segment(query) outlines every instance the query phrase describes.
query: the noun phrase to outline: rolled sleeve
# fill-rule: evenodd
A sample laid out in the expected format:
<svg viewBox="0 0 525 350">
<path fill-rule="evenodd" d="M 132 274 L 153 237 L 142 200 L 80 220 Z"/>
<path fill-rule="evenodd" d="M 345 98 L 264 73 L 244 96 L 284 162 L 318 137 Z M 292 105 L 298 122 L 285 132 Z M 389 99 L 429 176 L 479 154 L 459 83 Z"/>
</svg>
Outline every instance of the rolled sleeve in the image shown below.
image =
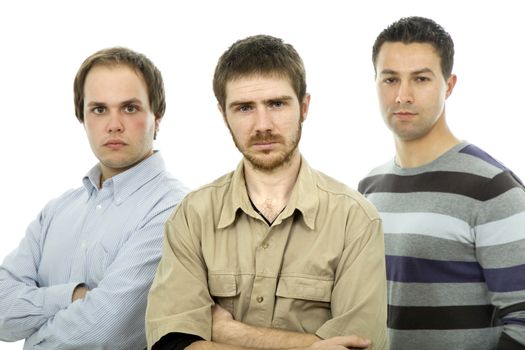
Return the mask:
<svg viewBox="0 0 525 350">
<path fill-rule="evenodd" d="M 149 348 L 165 335 L 172 332 L 184 333 L 198 336 L 206 340 L 211 340 L 211 308 L 214 303 L 208 289 L 207 274 L 204 261 L 200 252 L 197 234 L 190 229 L 187 224 L 187 217 L 186 208 L 184 200 L 177 208 L 166 224 L 165 231 L 162 257 L 151 289 L 148 298 L 148 304 L 146 314 L 146 334 Z"/>
<path fill-rule="evenodd" d="M 380 219 L 375 219 L 368 224 L 360 235 L 346 246 L 338 269 L 332 293 L 331 308 L 333 318 L 324 323 L 317 331 L 316 335 L 325 339 L 336 336 L 347 335 L 358 335 L 372 340 L 375 349 L 388 349 L 386 325 L 387 306 L 386 291 L 386 274 L 384 250 L 384 240 Z"/>
</svg>

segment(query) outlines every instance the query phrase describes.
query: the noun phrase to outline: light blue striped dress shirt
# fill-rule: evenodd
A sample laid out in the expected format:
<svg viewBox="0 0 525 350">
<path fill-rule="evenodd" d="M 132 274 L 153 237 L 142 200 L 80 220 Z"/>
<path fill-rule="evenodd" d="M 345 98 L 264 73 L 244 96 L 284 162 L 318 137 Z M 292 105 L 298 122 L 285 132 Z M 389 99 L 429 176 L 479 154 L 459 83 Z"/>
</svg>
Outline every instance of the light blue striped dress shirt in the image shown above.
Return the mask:
<svg viewBox="0 0 525 350">
<path fill-rule="evenodd" d="M 6 257 L 0 269 L 0 340 L 13 341 L 26 338 L 24 349 L 143 349 L 146 345 L 144 330 L 144 318 L 147 294 L 160 258 L 164 223 L 171 211 L 187 192 L 186 187 L 167 172 L 160 154 L 157 152 L 132 168 L 105 181 L 102 188 L 98 189 L 100 170 L 98 165 L 91 169 L 83 181 L 84 186 L 66 193 L 47 204 L 35 221 L 31 223 L 18 248 Z M 79 283 L 84 283 L 91 290 L 84 299 L 71 303 L 72 292 Z"/>
</svg>

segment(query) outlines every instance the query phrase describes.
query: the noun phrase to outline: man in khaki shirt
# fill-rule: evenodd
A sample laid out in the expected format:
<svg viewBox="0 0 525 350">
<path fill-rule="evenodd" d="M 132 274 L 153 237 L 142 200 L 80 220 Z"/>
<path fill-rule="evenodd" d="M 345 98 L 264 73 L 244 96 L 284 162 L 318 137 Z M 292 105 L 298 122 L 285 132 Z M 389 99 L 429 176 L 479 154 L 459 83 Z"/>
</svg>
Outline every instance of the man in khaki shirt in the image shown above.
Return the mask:
<svg viewBox="0 0 525 350">
<path fill-rule="evenodd" d="M 387 349 L 386 324 L 386 290 L 383 236 L 379 217 L 375 209 L 355 191 L 321 173 L 310 168 L 298 149 L 302 126 L 308 111 L 310 96 L 306 91 L 304 66 L 295 49 L 278 38 L 260 35 L 241 40 L 233 44 L 220 58 L 214 75 L 214 90 L 220 110 L 238 148 L 244 157 L 235 171 L 188 195 L 167 220 L 162 260 L 149 295 L 146 319 L 148 346 L 153 349 L 268 349 L 291 348 L 333 349 L 357 348 Z"/>
</svg>

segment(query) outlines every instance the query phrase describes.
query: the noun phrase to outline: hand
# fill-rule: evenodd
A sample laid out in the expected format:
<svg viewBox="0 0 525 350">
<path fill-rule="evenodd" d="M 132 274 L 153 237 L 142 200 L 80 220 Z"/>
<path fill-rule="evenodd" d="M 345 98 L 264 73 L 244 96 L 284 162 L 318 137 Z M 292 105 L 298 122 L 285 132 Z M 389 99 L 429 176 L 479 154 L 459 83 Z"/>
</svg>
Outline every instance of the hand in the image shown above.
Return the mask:
<svg viewBox="0 0 525 350">
<path fill-rule="evenodd" d="M 89 291 L 89 287 L 88 289 L 84 284 L 79 284 L 81 285 L 76 286 L 73 292 L 72 298 L 72 302 L 73 302 L 79 299 L 83 299 Z"/>
<path fill-rule="evenodd" d="M 362 338 L 355 335 L 348 336 L 339 336 L 326 339 L 315 342 L 311 346 L 306 349 L 311 350 L 348 350 L 349 348 L 362 349 L 367 349 L 371 345 L 371 341 L 367 339 Z"/>
</svg>

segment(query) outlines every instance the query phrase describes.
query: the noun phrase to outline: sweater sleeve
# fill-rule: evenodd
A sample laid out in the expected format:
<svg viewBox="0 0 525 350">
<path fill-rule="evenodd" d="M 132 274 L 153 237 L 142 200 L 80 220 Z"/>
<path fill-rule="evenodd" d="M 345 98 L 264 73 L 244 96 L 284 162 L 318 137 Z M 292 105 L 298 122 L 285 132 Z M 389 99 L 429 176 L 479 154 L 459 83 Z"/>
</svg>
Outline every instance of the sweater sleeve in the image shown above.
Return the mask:
<svg viewBox="0 0 525 350">
<path fill-rule="evenodd" d="M 482 268 L 491 302 L 495 308 L 493 316 L 493 326 L 503 326 L 498 349 L 503 348 L 507 349 L 522 348 L 525 344 L 525 257 L 523 253 L 525 249 L 525 192 L 521 184 L 508 172 L 502 172 L 491 180 L 487 185 L 486 198 L 480 205 L 477 221 L 474 231 L 476 239 L 476 253 L 478 261 Z M 512 343 L 515 347 L 507 347 Z"/>
</svg>

